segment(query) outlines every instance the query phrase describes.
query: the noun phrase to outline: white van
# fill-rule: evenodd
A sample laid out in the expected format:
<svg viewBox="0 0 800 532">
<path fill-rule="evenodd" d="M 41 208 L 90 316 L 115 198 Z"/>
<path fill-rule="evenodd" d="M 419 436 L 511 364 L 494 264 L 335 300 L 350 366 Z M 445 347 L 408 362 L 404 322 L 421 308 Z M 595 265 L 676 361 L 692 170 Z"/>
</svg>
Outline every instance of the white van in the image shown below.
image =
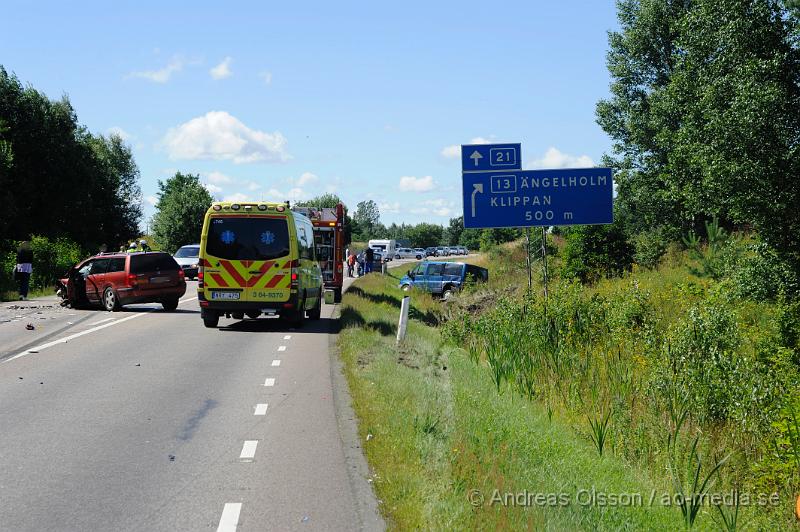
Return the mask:
<svg viewBox="0 0 800 532">
<path fill-rule="evenodd" d="M 372 239 L 374 240 L 369 240 L 368 245 L 371 248 L 381 251 L 383 256 L 390 260 L 395 257 L 396 251 L 396 240 L 390 239 Z"/>
</svg>

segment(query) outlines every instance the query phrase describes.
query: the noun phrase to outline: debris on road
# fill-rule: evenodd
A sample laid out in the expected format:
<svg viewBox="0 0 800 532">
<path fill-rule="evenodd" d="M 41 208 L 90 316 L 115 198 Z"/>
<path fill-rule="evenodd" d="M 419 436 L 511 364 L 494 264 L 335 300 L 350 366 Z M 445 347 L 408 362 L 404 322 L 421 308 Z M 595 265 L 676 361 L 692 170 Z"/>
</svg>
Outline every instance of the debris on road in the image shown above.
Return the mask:
<svg viewBox="0 0 800 532">
<path fill-rule="evenodd" d="M 26 329 L 29 330 L 34 330 L 35 328 L 35 326 L 33 324 L 29 323 L 26 325 Z"/>
</svg>

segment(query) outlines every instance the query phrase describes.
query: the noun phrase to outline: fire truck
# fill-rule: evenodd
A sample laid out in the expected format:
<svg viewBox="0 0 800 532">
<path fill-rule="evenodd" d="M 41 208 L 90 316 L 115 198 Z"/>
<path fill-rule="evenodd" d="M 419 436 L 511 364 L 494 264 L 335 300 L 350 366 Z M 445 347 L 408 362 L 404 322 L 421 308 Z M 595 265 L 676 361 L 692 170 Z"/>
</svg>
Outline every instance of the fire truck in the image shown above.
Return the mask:
<svg viewBox="0 0 800 532">
<path fill-rule="evenodd" d="M 293 211 L 303 214 L 311 220 L 313 226 L 316 257 L 322 271 L 325 290 L 333 290 L 336 303 L 341 301 L 343 278 L 343 268 L 345 247 L 344 220 L 344 205 L 340 203 L 332 208 L 298 207 L 293 207 Z"/>
</svg>

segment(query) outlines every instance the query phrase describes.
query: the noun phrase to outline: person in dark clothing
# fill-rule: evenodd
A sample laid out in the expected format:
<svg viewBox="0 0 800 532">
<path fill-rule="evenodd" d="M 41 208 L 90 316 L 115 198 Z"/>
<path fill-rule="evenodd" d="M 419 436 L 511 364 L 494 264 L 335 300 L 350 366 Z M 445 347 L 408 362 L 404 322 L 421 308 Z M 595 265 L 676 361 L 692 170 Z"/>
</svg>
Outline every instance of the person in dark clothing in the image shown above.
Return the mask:
<svg viewBox="0 0 800 532">
<path fill-rule="evenodd" d="M 365 261 L 364 274 L 372 272 L 372 269 L 374 257 L 374 253 L 373 249 L 368 247 L 365 252 Z"/>
<path fill-rule="evenodd" d="M 19 284 L 19 300 L 27 300 L 29 288 L 30 279 L 32 272 L 33 253 L 29 242 L 23 241 L 18 249 L 15 268 L 15 278 Z"/>
</svg>

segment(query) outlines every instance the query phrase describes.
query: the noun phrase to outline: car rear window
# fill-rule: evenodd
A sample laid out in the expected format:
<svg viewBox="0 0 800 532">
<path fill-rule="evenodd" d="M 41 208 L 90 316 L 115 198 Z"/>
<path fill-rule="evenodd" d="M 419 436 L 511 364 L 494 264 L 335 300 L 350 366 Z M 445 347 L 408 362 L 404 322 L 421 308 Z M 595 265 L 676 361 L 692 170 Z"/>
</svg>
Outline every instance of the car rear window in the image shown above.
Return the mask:
<svg viewBox="0 0 800 532">
<path fill-rule="evenodd" d="M 455 276 L 460 276 L 462 269 L 463 265 L 456 263 L 449 263 L 445 265 L 444 271 L 444 275 Z"/>
<path fill-rule="evenodd" d="M 476 281 L 480 281 L 484 282 L 488 281 L 488 270 L 484 268 L 467 264 L 467 277 L 472 279 Z"/>
<path fill-rule="evenodd" d="M 267 218 L 263 217 L 237 218 L 215 217 L 210 220 L 206 249 L 207 254 L 216 257 L 231 260 L 269 260 L 289 255 L 289 238 L 287 218 Z"/>
<path fill-rule="evenodd" d="M 131 256 L 131 274 L 137 274 L 155 271 L 168 271 L 181 269 L 171 255 L 164 253 L 147 253 L 145 254 Z"/>
<path fill-rule="evenodd" d="M 199 246 L 186 246 L 181 248 L 175 253 L 175 257 L 180 258 L 193 258 L 199 256 Z"/>
</svg>

